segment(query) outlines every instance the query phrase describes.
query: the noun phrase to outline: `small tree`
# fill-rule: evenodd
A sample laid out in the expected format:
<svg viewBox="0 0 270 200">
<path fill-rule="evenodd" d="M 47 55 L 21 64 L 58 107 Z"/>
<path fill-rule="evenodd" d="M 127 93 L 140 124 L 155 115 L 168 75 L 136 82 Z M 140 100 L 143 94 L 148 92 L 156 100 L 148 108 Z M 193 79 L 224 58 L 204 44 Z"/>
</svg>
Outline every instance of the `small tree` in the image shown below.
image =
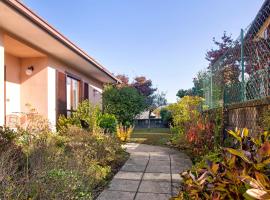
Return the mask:
<svg viewBox="0 0 270 200">
<path fill-rule="evenodd" d="M 107 86 L 104 91 L 103 94 L 103 109 L 105 113 L 107 113 L 115 115 L 118 121 L 123 124 L 125 125 L 129 125 L 133 122 L 134 118 L 144 110 L 145 110 L 146 106 L 145 101 L 145 97 L 138 92 L 135 88 L 129 87 L 128 86 L 119 88 L 112 86 Z"/>
<path fill-rule="evenodd" d="M 146 78 L 147 77 L 141 76 L 135 78 L 133 83 L 130 85 L 139 91 L 138 92 L 142 95 L 146 97 L 146 99 L 151 97 L 154 93 L 155 92 L 157 91 L 157 88 L 154 88 L 151 80 Z"/>
<path fill-rule="evenodd" d="M 172 115 L 170 111 L 169 111 L 167 107 L 163 107 L 162 109 L 161 107 L 160 114 L 161 118 L 164 124 L 166 124 L 167 127 L 172 124 Z"/>
<path fill-rule="evenodd" d="M 123 74 L 118 74 L 120 75 L 116 75 L 117 78 L 123 82 L 117 86 L 119 87 L 124 87 L 129 86 L 129 77 L 127 75 Z"/>
</svg>

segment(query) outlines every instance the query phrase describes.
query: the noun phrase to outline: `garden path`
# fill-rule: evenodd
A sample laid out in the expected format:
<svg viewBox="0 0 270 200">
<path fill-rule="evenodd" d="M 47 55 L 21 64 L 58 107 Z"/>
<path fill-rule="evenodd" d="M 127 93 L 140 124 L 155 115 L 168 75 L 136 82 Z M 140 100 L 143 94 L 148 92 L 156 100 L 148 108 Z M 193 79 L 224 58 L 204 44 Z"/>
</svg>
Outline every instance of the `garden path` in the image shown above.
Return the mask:
<svg viewBox="0 0 270 200">
<path fill-rule="evenodd" d="M 192 163 L 188 156 L 178 151 L 169 148 L 135 143 L 127 143 L 125 146 L 130 154 L 130 158 L 121 169 L 114 177 L 107 189 L 106 189 L 99 195 L 98 200 L 167 200 L 172 196 L 176 196 L 180 183 L 180 177 L 179 173 L 191 167 Z"/>
</svg>

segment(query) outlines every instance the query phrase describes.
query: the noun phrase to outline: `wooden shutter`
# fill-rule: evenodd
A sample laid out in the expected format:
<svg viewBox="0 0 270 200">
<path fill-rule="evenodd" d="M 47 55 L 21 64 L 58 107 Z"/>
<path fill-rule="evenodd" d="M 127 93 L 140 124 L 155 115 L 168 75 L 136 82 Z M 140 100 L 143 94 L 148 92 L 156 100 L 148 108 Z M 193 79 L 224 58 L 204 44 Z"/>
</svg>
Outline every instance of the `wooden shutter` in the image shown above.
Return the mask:
<svg viewBox="0 0 270 200">
<path fill-rule="evenodd" d="M 67 103 L 66 86 L 66 74 L 58 71 L 57 74 L 57 89 L 56 87 L 57 95 L 56 94 L 57 101 L 57 120 L 60 115 L 67 115 Z"/>
<path fill-rule="evenodd" d="M 88 100 L 89 98 L 89 87 L 88 83 L 84 82 L 83 85 L 84 83 L 83 92 L 83 98 L 84 100 Z"/>
</svg>

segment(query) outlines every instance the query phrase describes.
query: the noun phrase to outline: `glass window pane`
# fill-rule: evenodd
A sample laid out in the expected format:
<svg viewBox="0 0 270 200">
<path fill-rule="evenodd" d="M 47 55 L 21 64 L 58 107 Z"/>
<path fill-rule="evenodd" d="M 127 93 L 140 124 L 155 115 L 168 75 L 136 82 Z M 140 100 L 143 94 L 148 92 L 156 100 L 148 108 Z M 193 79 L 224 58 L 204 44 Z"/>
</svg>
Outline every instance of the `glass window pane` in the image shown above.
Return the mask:
<svg viewBox="0 0 270 200">
<path fill-rule="evenodd" d="M 73 97 L 72 106 L 73 109 L 77 109 L 77 108 L 79 101 L 79 82 L 77 80 L 73 79 L 72 80 L 72 93 Z"/>
<path fill-rule="evenodd" d="M 69 77 L 67 77 L 67 84 L 66 88 L 67 102 L 67 110 L 71 110 L 71 78 Z"/>
<path fill-rule="evenodd" d="M 67 106 L 67 110 L 76 110 L 78 106 L 79 102 L 79 85 L 80 85 L 79 81 L 70 77 L 67 77 Z"/>
</svg>

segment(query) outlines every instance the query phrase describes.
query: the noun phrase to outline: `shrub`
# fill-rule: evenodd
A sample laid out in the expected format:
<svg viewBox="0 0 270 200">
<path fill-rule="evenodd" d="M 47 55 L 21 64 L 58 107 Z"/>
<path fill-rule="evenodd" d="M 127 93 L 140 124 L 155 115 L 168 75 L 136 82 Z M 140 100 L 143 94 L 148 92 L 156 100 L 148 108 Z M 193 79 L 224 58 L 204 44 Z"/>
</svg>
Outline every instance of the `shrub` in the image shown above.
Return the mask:
<svg viewBox="0 0 270 200">
<path fill-rule="evenodd" d="M 92 132 L 93 131 L 97 128 L 97 121 L 99 117 L 101 114 L 99 107 L 90 103 L 87 99 L 79 104 L 76 111 L 72 112 L 70 116 L 66 117 L 62 115 L 62 116 L 59 117 L 57 125 L 57 130 L 60 132 L 64 132 L 68 130 L 69 126 L 76 126 L 80 128 L 83 128 Z"/>
<path fill-rule="evenodd" d="M 67 129 L 60 134 L 48 132 L 45 128 L 45 124 L 35 128 L 28 128 L 31 126 L 19 127 L 17 133 L 7 128 L 0 129 L 0 144 L 5 144 L 5 150 L 0 152 L 0 199 L 91 199 L 96 197 L 98 188 L 106 184 L 108 180 L 112 175 L 126 159 L 126 153 L 122 148 L 119 140 L 115 137 L 103 134 L 97 127 L 91 132 L 69 124 Z M 40 119 L 36 113 L 35 118 L 29 118 L 30 120 L 35 119 Z M 36 135 L 38 128 L 42 131 Z M 30 123 L 34 126 L 34 120 Z"/>
<path fill-rule="evenodd" d="M 26 173 L 25 169 L 26 163 L 26 156 L 23 148 L 17 144 L 19 136 L 21 138 L 21 134 L 12 130 L 7 127 L 1 127 L 0 130 L 0 199 L 19 199 L 18 193 L 19 194 L 23 192 L 23 187 L 20 185 L 24 183 Z"/>
<path fill-rule="evenodd" d="M 164 124 L 168 127 L 172 124 L 172 115 L 170 111 L 169 111 L 167 107 L 163 107 L 165 108 L 161 108 L 160 113 L 161 118 Z"/>
<path fill-rule="evenodd" d="M 17 133 L 13 130 L 8 128 L 9 127 L 0 127 L 0 151 L 1 153 L 4 149 L 5 151 L 6 146 L 11 144 L 13 140 L 17 137 Z"/>
<path fill-rule="evenodd" d="M 187 131 L 193 124 L 193 123 L 198 121 L 200 115 L 199 108 L 200 107 L 202 102 L 202 98 L 198 97 L 184 96 L 186 97 L 181 98 L 177 103 L 169 105 L 168 108 L 172 115 L 173 121 L 173 125 L 179 128 L 180 132 L 187 132 Z"/>
<path fill-rule="evenodd" d="M 197 170 L 197 169 L 206 168 L 207 168 L 207 163 L 208 161 L 215 162 L 221 162 L 222 160 L 221 154 L 222 154 L 221 148 L 217 148 L 213 149 L 213 151 L 211 151 L 201 157 L 200 158 L 195 164 L 192 168 L 192 170 L 193 172 Z"/>
<path fill-rule="evenodd" d="M 101 115 L 101 116 L 98 121 L 98 126 L 101 128 L 106 132 L 104 133 L 108 133 L 112 134 L 116 133 L 117 124 L 117 120 L 115 116 L 110 114 L 104 113 L 106 114 Z"/>
<path fill-rule="evenodd" d="M 182 173 L 183 181 L 183 189 L 175 199 L 175 200 L 186 199 L 270 199 L 270 135 L 267 131 L 256 137 L 249 136 L 248 129 L 243 129 L 243 131 L 238 130 L 235 132 L 229 130 L 229 134 L 234 137 L 235 148 L 223 148 L 222 158 L 221 162 L 214 162 L 208 161 L 207 168 L 199 168 L 193 173 L 189 171 Z"/>
<path fill-rule="evenodd" d="M 169 106 L 169 110 L 171 111 L 173 120 L 173 126 L 170 128 L 173 133 L 171 140 L 172 145 L 187 152 L 195 162 L 200 161 L 201 157 L 209 152 L 214 150 L 221 142 L 222 126 L 222 110 L 216 110 L 212 112 L 206 113 L 201 113 L 201 105 L 203 101 L 201 97 L 195 97 L 185 96 L 176 103 Z"/>
<path fill-rule="evenodd" d="M 135 127 L 128 126 L 124 126 L 120 124 L 117 127 L 117 137 L 118 137 L 120 141 L 125 142 L 127 142 L 129 140 L 134 128 Z"/>
<path fill-rule="evenodd" d="M 115 116 L 120 124 L 121 123 L 124 125 L 132 124 L 135 117 L 143 111 L 144 111 L 147 105 L 145 99 L 145 97 L 138 92 L 137 89 L 128 86 L 119 88 L 112 86 L 108 86 L 104 88 L 103 95 L 102 94 L 104 112 L 107 113 L 115 115 Z"/>
</svg>

